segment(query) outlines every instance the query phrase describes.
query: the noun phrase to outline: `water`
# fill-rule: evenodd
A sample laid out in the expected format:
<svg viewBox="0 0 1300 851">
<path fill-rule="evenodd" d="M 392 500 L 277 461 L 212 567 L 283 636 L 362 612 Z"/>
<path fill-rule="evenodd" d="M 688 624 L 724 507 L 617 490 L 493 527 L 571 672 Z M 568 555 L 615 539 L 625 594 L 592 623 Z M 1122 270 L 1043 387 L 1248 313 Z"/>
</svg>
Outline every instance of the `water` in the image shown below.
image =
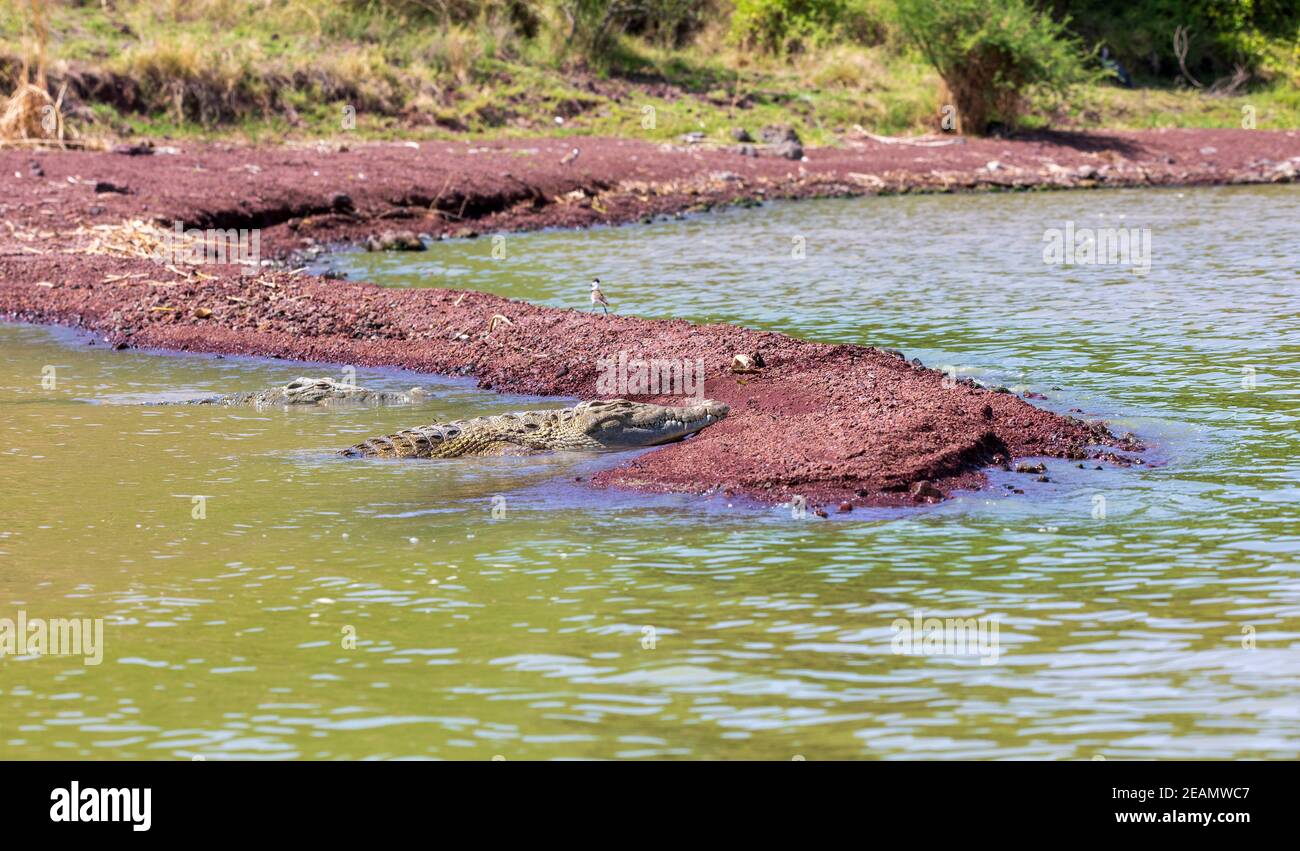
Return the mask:
<svg viewBox="0 0 1300 851">
<path fill-rule="evenodd" d="M 64 331 L 0 324 L 0 616 L 104 618 L 104 662 L 90 667 L 74 656 L 0 659 L 0 758 L 450 758 L 665 757 L 698 758 L 1294 758 L 1300 754 L 1300 438 L 1296 434 L 1300 369 L 1300 191 L 1274 188 L 893 198 L 777 205 L 648 226 L 505 237 L 503 259 L 489 239 L 439 244 L 423 255 L 339 256 L 330 262 L 387 284 L 472 287 L 551 304 L 586 307 L 586 279 L 597 274 L 618 312 L 736 322 L 818 339 L 893 346 L 964 375 L 1044 392 L 1043 405 L 1105 417 L 1153 444 L 1145 468 L 1083 470 L 1049 459 L 1052 484 L 1000 473 L 989 488 L 929 509 L 795 520 L 785 508 L 728 507 L 724 500 L 593 491 L 576 479 L 618 458 L 571 456 L 416 463 L 352 462 L 329 454 L 363 437 L 430 420 L 562 403 L 483 394 L 464 382 L 360 368 L 361 383 L 397 390 L 424 383 L 436 398 L 418 408 L 283 412 L 119 404 L 262 387 L 340 367 L 109 350 Z M 1069 221 L 1152 230 L 1152 271 L 1043 265 L 1043 230 Z M 998 657 L 892 653 L 895 618 L 972 617 L 998 624 Z M 55 389 L 41 387 L 44 367 L 55 366 Z"/>
</svg>

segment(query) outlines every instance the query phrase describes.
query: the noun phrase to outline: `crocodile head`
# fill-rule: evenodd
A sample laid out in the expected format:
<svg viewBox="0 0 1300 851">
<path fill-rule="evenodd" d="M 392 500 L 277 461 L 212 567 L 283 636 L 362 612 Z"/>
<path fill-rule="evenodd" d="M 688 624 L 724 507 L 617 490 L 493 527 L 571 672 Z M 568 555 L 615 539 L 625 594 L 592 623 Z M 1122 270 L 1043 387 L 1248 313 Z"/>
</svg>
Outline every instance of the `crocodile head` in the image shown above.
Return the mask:
<svg viewBox="0 0 1300 851">
<path fill-rule="evenodd" d="M 614 399 L 615 400 L 582 402 L 571 409 L 572 417 L 569 428 L 582 434 L 602 448 L 615 450 L 656 445 L 681 439 L 725 418 L 729 412 L 729 406 L 722 402 L 706 400 L 698 404 L 676 407 Z"/>
<path fill-rule="evenodd" d="M 357 392 L 361 390 L 358 386 L 339 382 L 327 377 L 298 377 L 284 386 L 283 391 L 287 404 L 302 405 L 317 404 L 324 400 Z"/>
</svg>

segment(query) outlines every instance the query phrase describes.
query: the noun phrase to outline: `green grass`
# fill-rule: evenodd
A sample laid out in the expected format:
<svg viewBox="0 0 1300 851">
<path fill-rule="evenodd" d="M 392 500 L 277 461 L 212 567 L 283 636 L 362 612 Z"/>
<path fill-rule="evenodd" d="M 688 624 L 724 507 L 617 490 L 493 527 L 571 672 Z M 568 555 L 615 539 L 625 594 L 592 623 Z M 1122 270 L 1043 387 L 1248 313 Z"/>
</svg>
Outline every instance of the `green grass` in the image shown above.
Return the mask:
<svg viewBox="0 0 1300 851">
<path fill-rule="evenodd" d="M 786 59 L 739 50 L 727 40 L 725 20 L 697 35 L 690 47 L 671 49 L 624 37 L 602 64 L 564 50 L 562 22 L 545 20 L 535 37 L 523 38 L 506 22 L 489 19 L 445 26 L 395 12 L 391 4 L 335 0 L 173 0 L 166 2 L 117 1 L 109 11 L 98 3 L 51 5 L 49 63 L 52 78 L 89 71 L 134 83 L 145 103 L 144 110 L 124 110 L 107 103 L 89 103 L 89 116 L 71 122 L 89 136 L 274 140 L 325 138 L 398 139 L 522 136 L 612 135 L 667 141 L 696 130 L 722 142 L 737 125 L 755 131 L 767 123 L 792 123 L 810 144 L 830 144 L 855 124 L 889 135 L 934 131 L 941 103 L 939 78 L 920 58 L 893 42 L 871 47 L 838 45 Z M 1280 83 L 1241 96 L 1223 99 L 1185 90 L 1087 86 L 1075 92 L 1064 106 L 1047 104 L 1027 118 L 1027 125 L 1076 128 L 1127 127 L 1240 127 L 1243 106 L 1254 106 L 1259 128 L 1300 128 L 1300 91 Z M 0 58 L 17 73 L 26 4 L 5 4 L 0 11 Z M 344 129 L 344 107 L 356 109 L 354 129 Z"/>
</svg>

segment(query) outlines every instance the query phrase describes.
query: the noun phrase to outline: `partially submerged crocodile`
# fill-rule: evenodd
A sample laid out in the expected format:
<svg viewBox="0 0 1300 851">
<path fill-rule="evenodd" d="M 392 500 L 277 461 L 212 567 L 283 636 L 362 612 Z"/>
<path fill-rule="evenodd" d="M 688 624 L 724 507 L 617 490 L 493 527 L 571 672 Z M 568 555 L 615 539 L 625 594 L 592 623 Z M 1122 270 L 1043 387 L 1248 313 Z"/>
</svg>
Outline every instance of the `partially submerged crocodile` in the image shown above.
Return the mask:
<svg viewBox="0 0 1300 851">
<path fill-rule="evenodd" d="M 429 398 L 427 391 L 417 387 L 405 392 L 378 391 L 338 381 L 328 377 L 300 377 L 283 386 L 260 391 L 236 393 L 162 404 L 211 405 L 249 407 L 325 406 L 340 404 L 371 405 L 409 404 Z"/>
<path fill-rule="evenodd" d="M 584 402 L 570 408 L 505 414 L 427 425 L 368 440 L 341 452 L 348 457 L 446 458 L 462 456 L 523 455 L 554 451 L 584 451 L 623 450 L 677 441 L 727 417 L 729 405 L 707 400 L 695 405 L 672 407 L 619 399 Z"/>
</svg>

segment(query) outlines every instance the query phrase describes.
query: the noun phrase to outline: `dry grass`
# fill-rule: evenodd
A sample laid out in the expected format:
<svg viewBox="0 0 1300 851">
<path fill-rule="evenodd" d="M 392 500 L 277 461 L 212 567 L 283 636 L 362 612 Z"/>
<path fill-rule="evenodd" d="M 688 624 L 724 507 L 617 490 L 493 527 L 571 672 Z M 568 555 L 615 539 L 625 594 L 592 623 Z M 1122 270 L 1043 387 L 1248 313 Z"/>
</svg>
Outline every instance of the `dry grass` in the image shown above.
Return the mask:
<svg viewBox="0 0 1300 851">
<path fill-rule="evenodd" d="M 140 220 L 126 220 L 120 224 L 83 227 L 74 232 L 74 236 L 85 238 L 86 242 L 78 249 L 79 253 L 100 254 L 118 257 L 140 259 L 154 259 L 162 256 L 172 248 L 173 233 L 154 224 Z"/>
<path fill-rule="evenodd" d="M 197 238 L 186 231 L 180 234 L 151 222 L 132 218 L 119 224 L 106 224 L 80 227 L 72 234 L 82 242 L 75 253 L 97 254 L 123 258 L 152 260 L 167 263 L 188 265 L 205 263 L 205 260 L 194 259 L 196 255 L 202 255 L 207 247 L 217 247 L 208 241 L 206 234 Z"/>
<path fill-rule="evenodd" d="M 63 121 L 58 102 L 51 98 L 45 89 L 31 83 L 23 83 L 7 101 L 0 117 L 0 144 L 13 143 L 21 145 L 46 144 L 61 145 L 64 133 Z"/>
<path fill-rule="evenodd" d="M 843 46 L 837 46 L 818 56 L 818 60 L 808 73 L 810 81 L 817 87 L 868 90 L 885 88 L 890 83 L 888 70 L 875 53 Z"/>
<path fill-rule="evenodd" d="M 23 59 L 21 81 L 0 112 L 0 147 L 9 146 L 37 147 L 44 146 L 64 147 L 65 128 L 61 108 L 66 89 L 61 89 L 56 100 L 48 94 L 45 72 L 49 31 L 45 15 L 44 0 L 30 0 L 32 38 L 35 48 L 28 51 L 35 56 L 35 68 L 30 66 L 27 54 Z"/>
</svg>

